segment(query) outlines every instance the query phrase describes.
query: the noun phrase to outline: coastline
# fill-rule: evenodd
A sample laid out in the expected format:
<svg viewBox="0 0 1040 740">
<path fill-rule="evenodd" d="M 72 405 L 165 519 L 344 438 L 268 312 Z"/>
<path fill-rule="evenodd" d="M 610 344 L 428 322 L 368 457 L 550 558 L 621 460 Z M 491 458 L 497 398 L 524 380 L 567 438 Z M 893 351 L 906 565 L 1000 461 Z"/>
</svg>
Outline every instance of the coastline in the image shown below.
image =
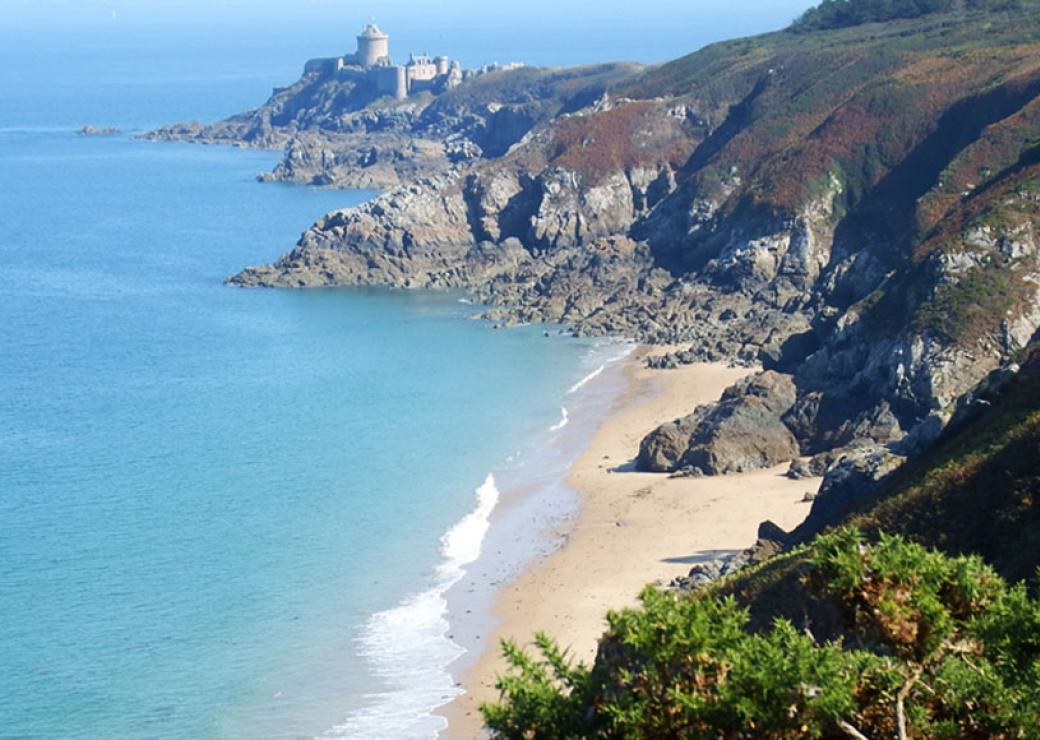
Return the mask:
<svg viewBox="0 0 1040 740">
<path fill-rule="evenodd" d="M 482 734 L 479 704 L 496 699 L 495 678 L 505 667 L 498 649 L 500 639 L 510 638 L 527 647 L 536 631 L 548 631 L 577 660 L 592 663 L 607 611 L 636 604 L 639 591 L 648 583 L 666 584 L 686 572 L 693 563 L 743 549 L 754 542 L 759 522 L 769 519 L 789 530 L 802 521 L 810 509 L 801 497 L 818 482 L 785 478 L 786 466 L 750 473 L 715 477 L 672 479 L 666 475 L 634 472 L 633 460 L 641 438 L 655 427 L 701 404 L 717 400 L 724 390 L 752 370 L 716 364 L 697 364 L 669 370 L 650 370 L 644 360 L 668 348 L 640 347 L 620 363 L 624 389 L 618 394 L 566 474 L 566 484 L 578 497 L 576 514 L 560 524 L 562 531 L 543 533 L 560 544 L 530 559 L 513 579 L 503 580 L 490 599 L 493 628 L 469 659 L 456 665 L 456 680 L 464 692 L 436 712 L 448 722 L 443 738 L 474 738 Z M 501 544 L 489 538 L 488 548 Z"/>
</svg>

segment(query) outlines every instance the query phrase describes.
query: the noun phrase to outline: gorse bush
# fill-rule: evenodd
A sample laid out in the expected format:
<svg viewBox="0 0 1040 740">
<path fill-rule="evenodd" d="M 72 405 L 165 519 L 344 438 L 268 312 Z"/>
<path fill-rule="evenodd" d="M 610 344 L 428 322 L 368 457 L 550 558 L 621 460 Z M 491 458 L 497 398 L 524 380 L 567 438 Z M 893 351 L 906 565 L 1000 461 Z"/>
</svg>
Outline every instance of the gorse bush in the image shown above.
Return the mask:
<svg viewBox="0 0 1040 740">
<path fill-rule="evenodd" d="M 824 0 L 820 5 L 806 11 L 791 27 L 794 31 L 808 31 L 849 27 L 868 23 L 915 18 L 935 13 L 956 10 L 987 10 L 994 11 L 1019 9 L 1023 5 L 1022 0 Z"/>
<path fill-rule="evenodd" d="M 610 614 L 595 666 L 574 665 L 545 634 L 537 637 L 538 658 L 507 642 L 503 645 L 511 669 L 499 682 L 501 701 L 482 707 L 487 726 L 495 736 L 512 738 L 813 737 L 861 736 L 994 737 L 1040 737 L 1040 604 L 1021 586 L 1010 587 L 977 557 L 951 558 L 890 536 L 868 544 L 856 530 L 846 529 L 820 538 L 805 552 L 806 580 L 814 597 L 836 609 L 845 623 L 843 642 L 819 643 L 808 630 L 779 619 L 763 634 L 748 631 L 748 612 L 733 599 L 704 596 L 683 597 L 649 588 L 641 595 L 642 607 Z"/>
</svg>

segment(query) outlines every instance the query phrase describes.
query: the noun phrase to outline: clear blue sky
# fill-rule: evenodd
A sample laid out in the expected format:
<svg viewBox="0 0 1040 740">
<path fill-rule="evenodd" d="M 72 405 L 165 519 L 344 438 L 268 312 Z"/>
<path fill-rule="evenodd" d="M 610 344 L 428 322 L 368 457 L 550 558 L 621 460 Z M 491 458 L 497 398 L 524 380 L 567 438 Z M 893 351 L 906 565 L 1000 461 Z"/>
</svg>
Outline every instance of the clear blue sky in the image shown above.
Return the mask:
<svg viewBox="0 0 1040 740">
<path fill-rule="evenodd" d="M 653 2 L 626 0 L 518 0 L 512 4 L 494 0 L 444 0 L 425 3 L 414 0 L 5 0 L 0 41 L 34 42 L 44 49 L 60 45 L 60 38 L 70 32 L 97 39 L 98 43 L 145 43 L 172 35 L 188 37 L 204 44 L 215 37 L 255 54 L 277 43 L 275 55 L 314 56 L 344 52 L 360 25 L 373 17 L 391 33 L 398 56 L 408 50 L 457 53 L 468 66 L 493 61 L 523 61 L 536 64 L 559 64 L 626 59 L 651 62 L 674 58 L 716 40 L 779 29 L 812 4 L 812 0 L 667 0 Z"/>
</svg>

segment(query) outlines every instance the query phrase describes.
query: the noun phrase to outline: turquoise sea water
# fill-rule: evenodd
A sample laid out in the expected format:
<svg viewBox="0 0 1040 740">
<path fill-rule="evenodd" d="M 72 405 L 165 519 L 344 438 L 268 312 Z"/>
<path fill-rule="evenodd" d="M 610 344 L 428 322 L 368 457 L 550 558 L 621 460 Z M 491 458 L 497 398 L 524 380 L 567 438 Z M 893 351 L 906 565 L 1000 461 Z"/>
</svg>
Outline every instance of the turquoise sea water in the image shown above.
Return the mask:
<svg viewBox="0 0 1040 740">
<path fill-rule="evenodd" d="M 579 439 L 551 452 L 539 446 L 582 405 L 569 391 L 619 348 L 544 334 L 540 327 L 493 331 L 456 295 L 370 291 L 240 291 L 221 284 L 242 266 L 272 259 L 292 245 L 303 228 L 329 209 L 360 203 L 368 194 L 257 184 L 253 177 L 278 161 L 275 153 L 136 142 L 128 134 L 168 122 L 215 119 L 249 107 L 296 76 L 302 59 L 347 45 L 357 23 L 237 28 L 233 18 L 218 25 L 67 26 L 8 18 L 0 31 L 0 553 L 0 738 L 396 737 L 429 734 L 439 725 L 427 712 L 455 690 L 445 668 L 461 649 L 443 635 L 445 594 L 477 553 L 499 493 L 491 474 L 520 486 L 524 465 L 538 473 L 540 495 L 504 507 L 525 526 L 561 500 L 552 491 Z M 528 35 L 414 20 L 400 24 L 401 36 L 473 44 L 452 52 L 474 64 L 494 58 L 568 64 L 604 58 L 606 36 L 561 46 L 532 26 Z M 86 123 L 124 128 L 120 137 L 85 140 L 72 132 Z M 689 33 L 641 13 L 647 28 L 672 29 L 667 48 L 684 48 Z M 601 388 L 586 406 L 606 404 L 610 392 Z M 696 30 L 698 43 L 725 32 Z M 481 627 L 465 624 L 471 641 Z"/>
<path fill-rule="evenodd" d="M 0 724 L 3 736 L 164 737 L 314 735 L 340 723 L 362 694 L 378 689 L 358 655 L 357 636 L 366 618 L 434 582 L 441 535 L 474 506 L 474 493 L 493 465 L 559 417 L 558 398 L 579 373 L 588 346 L 528 330 L 497 332 L 470 320 L 457 296 L 349 291 L 289 292 L 233 290 L 220 285 L 227 273 L 290 245 L 302 223 L 363 195 L 256 185 L 251 176 L 274 162 L 271 154 L 141 143 L 120 139 L 83 140 L 66 133 L 0 133 L 0 179 L 17 184 L 0 206 L 5 238 L 0 248 L 0 476 L 0 590 L 2 597 Z"/>
</svg>

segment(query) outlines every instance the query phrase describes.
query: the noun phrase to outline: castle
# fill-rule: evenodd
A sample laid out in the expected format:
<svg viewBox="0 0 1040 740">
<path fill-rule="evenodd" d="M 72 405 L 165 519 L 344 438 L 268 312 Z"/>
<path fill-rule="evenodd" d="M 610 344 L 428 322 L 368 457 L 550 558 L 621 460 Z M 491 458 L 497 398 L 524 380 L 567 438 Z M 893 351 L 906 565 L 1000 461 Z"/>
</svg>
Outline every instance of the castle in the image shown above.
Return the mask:
<svg viewBox="0 0 1040 740">
<path fill-rule="evenodd" d="M 304 71 L 347 79 L 353 78 L 368 82 L 378 96 L 388 95 L 400 100 L 412 94 L 426 90 L 436 93 L 456 86 L 464 80 L 464 74 L 461 65 L 445 56 L 410 55 L 409 61 L 403 66 L 393 64 L 389 52 L 389 36 L 373 24 L 368 24 L 357 37 L 357 51 L 339 58 L 310 60 Z"/>
</svg>

